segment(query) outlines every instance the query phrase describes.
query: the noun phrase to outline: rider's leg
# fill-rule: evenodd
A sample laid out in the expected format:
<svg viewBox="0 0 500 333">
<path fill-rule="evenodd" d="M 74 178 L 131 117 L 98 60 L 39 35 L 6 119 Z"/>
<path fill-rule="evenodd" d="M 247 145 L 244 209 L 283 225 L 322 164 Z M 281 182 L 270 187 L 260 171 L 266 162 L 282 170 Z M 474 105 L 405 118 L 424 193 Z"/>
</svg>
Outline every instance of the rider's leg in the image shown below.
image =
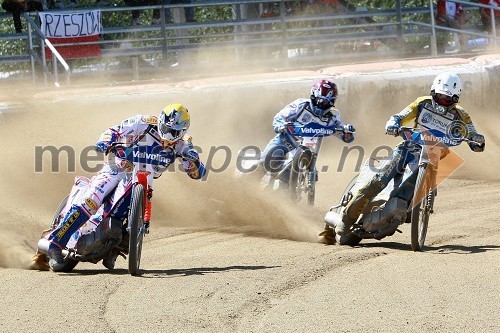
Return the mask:
<svg viewBox="0 0 500 333">
<path fill-rule="evenodd" d="M 54 272 L 62 269 L 64 264 L 61 251 L 66 245 L 73 234 L 95 213 L 102 203 L 103 199 L 109 194 L 123 177 L 123 173 L 112 171 L 107 164 L 100 172 L 91 179 L 88 189 L 78 202 L 74 202 L 57 228 L 53 230 L 49 236 L 50 245 L 47 255 L 49 258 L 49 266 Z"/>
<path fill-rule="evenodd" d="M 357 220 L 371 200 L 377 196 L 388 184 L 395 175 L 404 171 L 406 164 L 412 161 L 414 157 L 412 153 L 408 151 L 407 143 L 403 142 L 394 149 L 391 155 L 381 166 L 379 170 L 368 183 L 361 187 L 344 209 L 341 222 L 335 227 L 335 232 L 341 236 L 347 234 L 349 229 Z"/>
<path fill-rule="evenodd" d="M 259 162 L 259 169 L 263 172 L 272 175 L 276 174 L 282 170 L 286 154 L 290 151 L 290 144 L 284 134 L 279 134 L 272 138 L 262 153 Z M 270 185 L 268 184 L 264 184 L 265 186 Z"/>
</svg>

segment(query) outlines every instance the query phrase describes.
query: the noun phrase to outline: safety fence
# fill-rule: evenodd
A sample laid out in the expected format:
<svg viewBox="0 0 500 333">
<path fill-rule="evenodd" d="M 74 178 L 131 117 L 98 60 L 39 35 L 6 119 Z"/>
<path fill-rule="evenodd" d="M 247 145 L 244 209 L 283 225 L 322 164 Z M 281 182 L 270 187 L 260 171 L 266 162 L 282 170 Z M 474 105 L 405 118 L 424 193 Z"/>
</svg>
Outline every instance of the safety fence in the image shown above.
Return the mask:
<svg viewBox="0 0 500 333">
<path fill-rule="evenodd" d="M 368 61 L 375 59 L 428 57 L 490 51 L 498 41 L 495 28 L 495 15 L 491 15 L 491 30 L 487 31 L 480 24 L 478 8 L 486 8 L 494 14 L 493 7 L 459 0 L 473 16 L 468 25 L 461 29 L 438 26 L 434 19 L 435 7 L 430 0 L 427 7 L 406 7 L 396 0 L 394 8 L 382 9 L 356 8 L 341 0 L 341 6 L 305 5 L 303 1 L 277 1 L 273 3 L 274 13 L 263 15 L 269 2 L 260 0 L 236 1 L 202 1 L 165 5 L 131 7 L 123 5 L 110 7 L 46 10 L 41 14 L 33 12 L 23 14 L 28 29 L 26 33 L 0 33 L 0 43 L 5 43 L 0 56 L 0 63 L 4 77 L 22 77 L 30 74 L 35 83 L 42 78 L 46 82 L 59 82 L 59 71 L 65 72 L 66 84 L 76 83 L 106 73 L 104 80 L 112 81 L 160 78 L 182 75 L 199 75 L 220 74 L 230 70 L 283 70 L 293 68 Z M 463 49 L 450 51 L 449 39 L 456 33 L 465 42 Z M 194 8 L 196 21 L 185 15 L 187 8 Z M 2 13 L 0 23 L 11 17 Z M 70 28 L 78 27 L 76 32 Z"/>
</svg>

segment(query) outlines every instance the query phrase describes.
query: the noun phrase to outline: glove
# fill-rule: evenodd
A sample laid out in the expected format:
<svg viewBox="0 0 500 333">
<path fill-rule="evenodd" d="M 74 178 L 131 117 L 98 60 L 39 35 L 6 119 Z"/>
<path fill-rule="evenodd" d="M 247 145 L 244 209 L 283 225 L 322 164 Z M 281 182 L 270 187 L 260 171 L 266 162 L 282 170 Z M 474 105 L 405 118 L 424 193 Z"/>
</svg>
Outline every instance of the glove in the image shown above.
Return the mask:
<svg viewBox="0 0 500 333">
<path fill-rule="evenodd" d="M 470 149 L 475 152 L 483 152 L 485 148 L 485 143 L 479 144 L 474 143 L 470 142 L 469 145 Z"/>
<path fill-rule="evenodd" d="M 475 133 L 471 135 L 469 139 L 472 141 L 473 141 L 478 144 L 483 144 L 485 143 L 485 139 L 483 135 L 476 133 Z"/>
<path fill-rule="evenodd" d="M 278 126 L 274 128 L 276 134 L 277 133 L 284 133 L 286 132 L 287 124 L 283 124 L 283 125 Z"/>
<path fill-rule="evenodd" d="M 109 152 L 109 145 L 108 143 L 103 141 L 100 141 L 95 144 L 95 150 L 98 152 L 103 153 L 107 155 Z"/>
<path fill-rule="evenodd" d="M 386 128 L 386 134 L 396 136 L 399 134 L 399 130 L 401 126 L 399 119 L 393 116 L 387 121 L 386 125 L 385 130 Z"/>
<path fill-rule="evenodd" d="M 485 148 L 485 139 L 483 135 L 476 133 L 475 133 L 470 136 L 470 139 L 473 142 L 470 142 L 468 143 L 471 150 L 475 152 L 483 152 Z"/>
<path fill-rule="evenodd" d="M 187 161 L 192 162 L 198 161 L 199 159 L 199 155 L 195 149 L 188 149 L 182 153 L 182 158 Z"/>
<path fill-rule="evenodd" d="M 343 128 L 344 133 L 354 133 L 356 131 L 353 125 L 349 124 L 345 124 Z"/>
<path fill-rule="evenodd" d="M 386 127 L 386 134 L 393 135 L 393 136 L 397 136 L 399 133 L 399 126 L 391 125 Z"/>
</svg>

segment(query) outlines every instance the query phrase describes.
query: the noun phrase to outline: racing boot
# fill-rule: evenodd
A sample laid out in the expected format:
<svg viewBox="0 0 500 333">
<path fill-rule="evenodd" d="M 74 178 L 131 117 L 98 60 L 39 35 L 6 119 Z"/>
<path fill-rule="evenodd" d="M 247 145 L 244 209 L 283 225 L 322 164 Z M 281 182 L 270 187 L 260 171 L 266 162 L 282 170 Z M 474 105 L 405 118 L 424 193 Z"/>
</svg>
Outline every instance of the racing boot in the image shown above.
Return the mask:
<svg viewBox="0 0 500 333">
<path fill-rule="evenodd" d="M 335 226 L 335 233 L 340 236 L 344 236 L 349 234 L 349 230 L 356 221 L 363 211 L 364 209 L 371 199 L 365 197 L 360 190 L 351 200 L 347 205 L 343 212 L 341 221 Z"/>
<path fill-rule="evenodd" d="M 51 271 L 58 272 L 63 271 L 65 264 L 61 249 L 57 247 L 56 246 L 52 247 L 52 243 L 47 253 L 47 256 L 49 260 L 48 264 Z"/>
<path fill-rule="evenodd" d="M 102 264 L 108 269 L 111 270 L 114 268 L 116 261 L 117 258 L 119 254 L 120 253 L 116 251 L 112 251 L 109 255 L 102 260 Z"/>
</svg>

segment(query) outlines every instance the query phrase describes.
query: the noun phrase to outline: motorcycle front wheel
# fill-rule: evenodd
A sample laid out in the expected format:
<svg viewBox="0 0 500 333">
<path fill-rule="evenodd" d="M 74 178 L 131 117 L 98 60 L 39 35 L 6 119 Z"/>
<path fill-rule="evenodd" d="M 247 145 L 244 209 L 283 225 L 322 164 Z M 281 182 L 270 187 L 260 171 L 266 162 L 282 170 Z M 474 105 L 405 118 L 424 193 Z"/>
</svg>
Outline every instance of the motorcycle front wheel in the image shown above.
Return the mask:
<svg viewBox="0 0 500 333">
<path fill-rule="evenodd" d="M 131 200 L 128 218 L 129 243 L 128 266 L 128 271 L 132 276 L 136 276 L 139 271 L 144 231 L 144 187 L 140 184 L 135 184 L 132 190 L 132 198 Z"/>
<path fill-rule="evenodd" d="M 419 169 L 414 191 L 413 206 L 411 213 L 411 247 L 413 251 L 423 251 L 425 240 L 427 232 L 428 224 L 433 202 L 433 197 L 434 193 L 430 187 L 430 177 L 426 176 L 427 166 L 420 166 Z"/>
<path fill-rule="evenodd" d="M 291 200 L 295 202 L 307 202 L 308 205 L 314 205 L 315 197 L 315 183 L 316 179 L 310 179 L 309 175 L 314 171 L 311 164 L 312 154 L 310 150 L 299 147 L 298 150 L 293 158 L 290 172 L 289 191 Z"/>
</svg>

